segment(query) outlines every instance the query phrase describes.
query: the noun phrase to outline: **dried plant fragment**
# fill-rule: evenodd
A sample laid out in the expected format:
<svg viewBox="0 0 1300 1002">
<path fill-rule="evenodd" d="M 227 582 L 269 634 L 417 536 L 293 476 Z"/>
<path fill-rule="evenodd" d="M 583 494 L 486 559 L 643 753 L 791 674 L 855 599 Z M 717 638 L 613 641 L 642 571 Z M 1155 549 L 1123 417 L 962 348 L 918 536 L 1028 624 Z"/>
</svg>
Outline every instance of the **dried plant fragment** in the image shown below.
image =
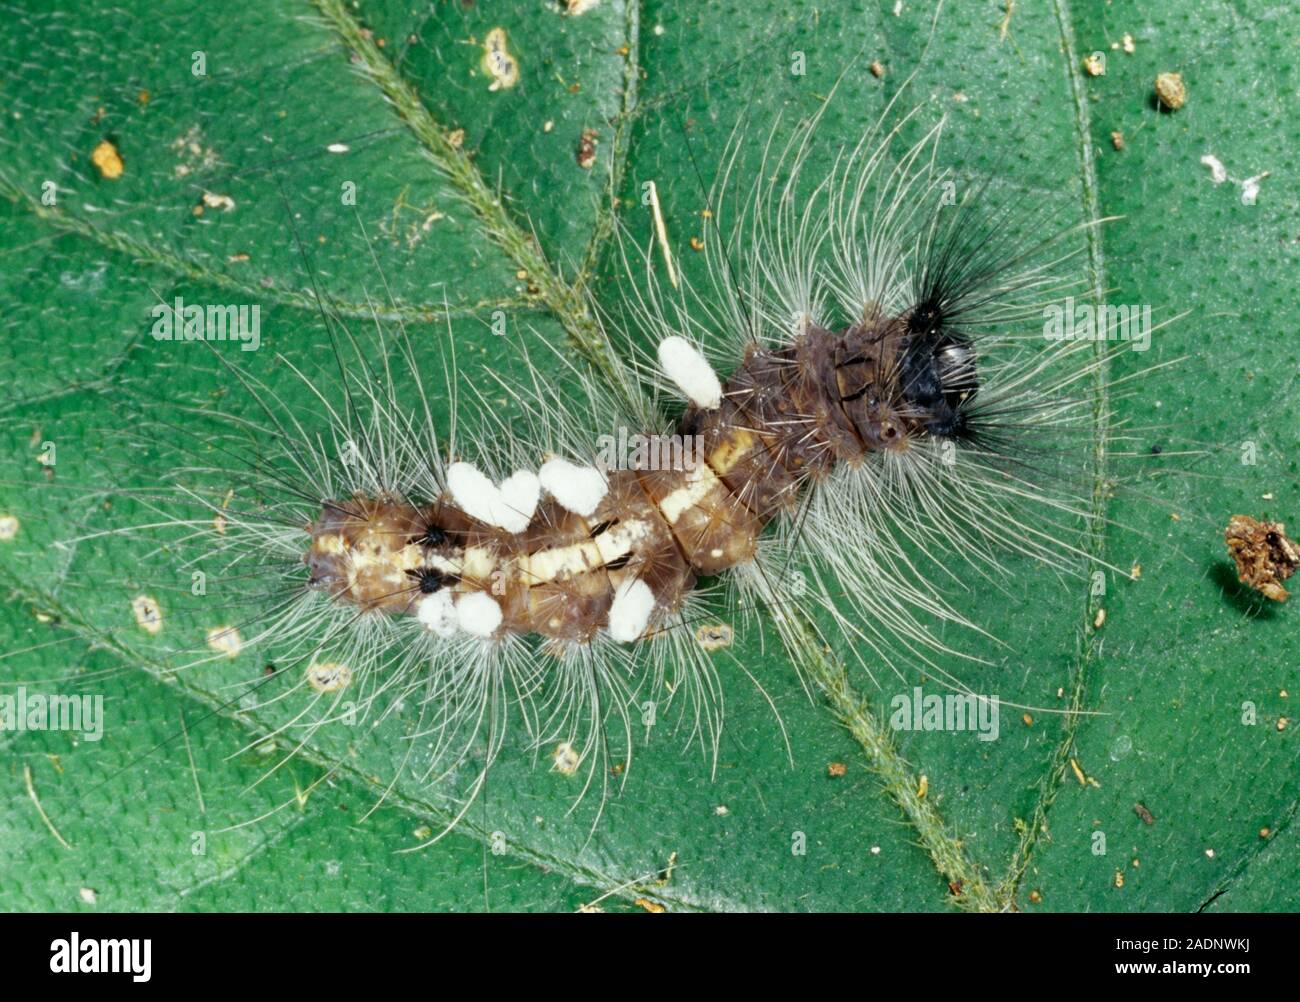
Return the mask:
<svg viewBox="0 0 1300 1002">
<path fill-rule="evenodd" d="M 1225 534 L 1225 542 L 1238 570 L 1239 580 L 1274 601 L 1285 601 L 1290 595 L 1281 583 L 1291 576 L 1300 564 L 1300 548 L 1286 536 L 1283 524 L 1257 520 L 1247 515 L 1233 515 Z"/>
<path fill-rule="evenodd" d="M 1155 81 L 1155 92 L 1162 107 L 1169 111 L 1175 111 L 1181 108 L 1186 103 L 1187 92 L 1185 84 L 1180 74 L 1173 72 L 1166 72 L 1158 75 Z"/>
</svg>

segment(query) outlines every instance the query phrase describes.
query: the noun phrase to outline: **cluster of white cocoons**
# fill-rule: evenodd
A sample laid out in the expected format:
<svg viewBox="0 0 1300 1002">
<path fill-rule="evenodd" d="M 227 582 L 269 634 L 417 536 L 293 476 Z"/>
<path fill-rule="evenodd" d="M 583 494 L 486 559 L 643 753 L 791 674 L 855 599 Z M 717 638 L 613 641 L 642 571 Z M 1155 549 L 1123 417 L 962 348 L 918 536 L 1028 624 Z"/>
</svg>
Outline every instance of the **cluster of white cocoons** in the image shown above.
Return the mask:
<svg viewBox="0 0 1300 1002">
<path fill-rule="evenodd" d="M 584 517 L 592 516 L 609 489 L 604 472 L 594 467 L 579 465 L 561 458 L 552 458 L 544 464 L 538 474 L 523 470 L 517 471 L 497 485 L 471 463 L 457 462 L 448 467 L 446 477 L 447 487 L 460 510 L 483 522 L 516 533 L 524 531 L 532 520 L 543 488 L 567 510 Z"/>
<path fill-rule="evenodd" d="M 713 409 L 721 406 L 722 388 L 718 377 L 702 354 L 686 339 L 675 335 L 664 339 L 658 346 L 658 360 L 664 372 L 690 401 L 701 409 Z"/>
<path fill-rule="evenodd" d="M 455 599 L 449 590 L 444 589 L 420 599 L 416 612 L 418 620 L 430 632 L 444 639 L 452 637 L 459 631 L 481 638 L 490 638 L 502 624 L 503 614 L 500 604 L 484 591 L 468 592 Z M 655 603 L 653 593 L 647 584 L 638 578 L 623 581 L 616 591 L 608 615 L 608 633 L 615 642 L 632 643 L 642 636 L 649 622 Z"/>
<path fill-rule="evenodd" d="M 529 471 L 518 471 L 497 485 L 471 463 L 455 462 L 447 468 L 447 486 L 457 505 L 466 513 L 482 522 L 516 533 L 524 531 L 531 521 L 539 501 L 541 485 L 537 476 Z"/>
<path fill-rule="evenodd" d="M 442 638 L 450 638 L 460 631 L 474 636 L 486 638 L 492 636 L 501 624 L 503 616 L 500 604 L 485 592 L 471 592 L 461 595 L 457 601 L 449 590 L 444 589 L 420 599 L 416 612 L 417 618 L 426 629 Z"/>
<path fill-rule="evenodd" d="M 547 460 L 537 474 L 520 469 L 497 485 L 473 464 L 458 461 L 447 468 L 446 485 L 456 504 L 469 516 L 512 533 L 524 532 L 533 519 L 543 489 L 565 509 L 584 518 L 593 515 L 608 492 L 608 479 L 603 471 L 558 457 Z M 454 600 L 450 592 L 443 590 L 422 599 L 416 612 L 421 623 L 437 636 L 450 637 L 458 630 L 477 637 L 492 637 L 504 619 L 500 603 L 484 592 L 468 592 Z M 693 404 L 702 409 L 715 409 L 722 403 L 722 385 L 703 354 L 684 338 L 670 335 L 658 346 L 658 358 L 663 371 Z M 627 579 L 617 587 L 608 615 L 608 635 L 616 642 L 633 643 L 644 634 L 655 606 L 655 598 L 649 586 L 640 579 Z"/>
</svg>

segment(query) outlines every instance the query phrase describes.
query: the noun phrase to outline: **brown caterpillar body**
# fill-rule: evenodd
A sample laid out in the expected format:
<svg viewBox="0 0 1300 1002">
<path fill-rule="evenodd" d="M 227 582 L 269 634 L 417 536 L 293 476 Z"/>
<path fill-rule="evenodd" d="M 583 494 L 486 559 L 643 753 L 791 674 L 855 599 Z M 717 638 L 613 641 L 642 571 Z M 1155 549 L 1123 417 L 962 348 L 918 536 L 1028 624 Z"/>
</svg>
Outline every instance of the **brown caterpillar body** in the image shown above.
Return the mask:
<svg viewBox="0 0 1300 1002">
<path fill-rule="evenodd" d="M 835 333 L 811 324 L 788 344 L 772 349 L 751 345 L 739 369 L 725 382 L 719 407 L 689 406 L 679 425 L 680 435 L 697 437 L 705 462 L 697 465 L 679 456 L 666 468 L 607 471 L 607 491 L 589 516 L 576 515 L 554 499 L 542 499 L 523 532 L 512 533 L 465 513 L 446 491 L 435 503 L 420 506 L 391 496 L 328 502 L 310 529 L 310 584 L 360 608 L 398 615 L 415 613 L 426 599 L 447 590 L 455 601 L 475 591 L 489 595 L 501 612 L 488 618 L 479 635 L 537 634 L 555 641 L 588 643 L 611 624 L 611 608 L 621 587 L 643 582 L 653 597 L 653 611 L 632 623 L 636 635 L 653 632 L 655 620 L 677 609 L 697 580 L 754 559 L 760 533 L 769 520 L 794 508 L 806 482 L 825 476 L 838 460 L 856 464 L 874 450 L 904 450 L 920 435 L 959 436 L 962 406 L 976 391 L 973 351 L 965 340 L 939 331 L 938 318 L 918 308 L 893 318 L 875 317 Z"/>
</svg>

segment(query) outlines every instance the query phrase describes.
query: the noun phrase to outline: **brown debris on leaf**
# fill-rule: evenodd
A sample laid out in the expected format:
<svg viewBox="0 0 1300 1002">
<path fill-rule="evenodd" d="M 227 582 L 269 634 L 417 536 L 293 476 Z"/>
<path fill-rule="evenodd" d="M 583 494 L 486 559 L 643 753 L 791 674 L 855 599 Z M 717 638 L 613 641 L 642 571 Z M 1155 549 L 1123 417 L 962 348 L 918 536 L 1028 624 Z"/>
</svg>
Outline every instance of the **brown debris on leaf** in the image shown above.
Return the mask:
<svg viewBox="0 0 1300 1002">
<path fill-rule="evenodd" d="M 1186 103 L 1187 95 L 1187 89 L 1180 73 L 1172 72 L 1164 72 L 1157 75 L 1154 86 L 1155 93 L 1161 107 L 1168 111 L 1177 111 Z"/>
<path fill-rule="evenodd" d="M 598 133 L 594 129 L 588 128 L 583 130 L 578 146 L 576 157 L 578 165 L 584 169 L 591 169 L 596 162 L 599 139 Z"/>
<path fill-rule="evenodd" d="M 1239 580 L 1274 601 L 1285 601 L 1290 595 L 1281 583 L 1292 575 L 1300 564 L 1300 548 L 1286 536 L 1284 524 L 1257 520 L 1247 515 L 1233 515 L 1225 534 L 1225 542 L 1238 570 Z"/>
</svg>

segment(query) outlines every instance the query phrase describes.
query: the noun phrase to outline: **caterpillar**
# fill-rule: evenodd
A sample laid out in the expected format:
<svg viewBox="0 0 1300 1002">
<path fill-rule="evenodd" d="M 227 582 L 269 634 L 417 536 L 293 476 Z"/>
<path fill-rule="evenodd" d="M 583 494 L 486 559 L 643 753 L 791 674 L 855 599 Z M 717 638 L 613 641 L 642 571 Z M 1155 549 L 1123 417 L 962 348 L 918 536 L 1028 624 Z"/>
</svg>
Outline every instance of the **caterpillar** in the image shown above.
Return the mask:
<svg viewBox="0 0 1300 1002">
<path fill-rule="evenodd" d="M 819 118 L 802 123 L 747 192 L 733 192 L 726 170 L 708 199 L 710 278 L 732 315 L 709 319 L 688 286 L 671 300 L 653 271 L 654 249 L 620 237 L 627 272 L 645 267 L 647 282 L 618 318 L 593 312 L 614 350 L 602 360 L 612 378 L 597 382 L 544 341 L 541 345 L 575 376 L 571 400 L 550 403 L 555 387 L 500 384 L 523 418 L 505 422 L 482 392 L 471 402 L 486 419 L 475 437 L 458 433 L 454 358 L 444 394 L 433 394 L 405 330 L 359 332 L 319 297 L 334 376 L 310 376 L 289 365 L 311 404 L 305 411 L 287 405 L 280 391 L 216 353 L 259 417 L 238 422 L 247 441 L 219 449 L 225 460 L 254 452 L 256 462 L 189 467 L 183 476 L 217 474 L 213 488 L 176 487 L 199 516 L 176 519 L 155 504 L 158 528 L 177 530 L 207 588 L 250 614 L 206 635 L 205 647 L 180 667 L 216 662 L 247 646 L 289 670 L 324 708 L 290 722 L 308 733 L 349 713 L 384 715 L 410 696 L 422 707 L 418 732 L 434 745 L 423 779 L 435 783 L 482 756 L 461 811 L 469 808 L 517 715 L 535 748 L 554 747 L 557 766 L 606 783 L 607 720 L 620 720 L 630 754 L 632 708 L 652 721 L 677 706 L 678 726 L 716 757 L 724 716 L 718 667 L 702 637 L 712 592 L 722 587 L 733 620 L 751 620 L 764 608 L 782 617 L 798 606 L 818 611 L 869 675 L 882 662 L 901 678 L 921 667 L 954 691 L 970 691 L 936 656 L 961 651 L 938 637 L 935 623 L 974 629 L 921 566 L 931 548 L 986 575 L 999 547 L 1062 567 L 1076 553 L 1055 526 L 1085 513 L 1056 469 L 1075 458 L 1069 431 L 1087 427 L 1089 401 L 1070 392 L 1100 365 L 1089 342 L 1046 340 L 1022 321 L 1073 284 L 1057 234 L 1034 235 L 1035 216 L 990 207 L 986 190 L 971 184 L 962 196 L 936 159 L 941 121 L 900 149 L 899 135 L 916 112 L 882 119 L 815 184 L 803 177 Z M 451 402 L 453 429 L 444 437 L 431 413 L 441 398 Z"/>
<path fill-rule="evenodd" d="M 773 352 L 752 345 L 740 369 L 723 384 L 698 349 L 677 335 L 658 343 L 660 366 L 690 402 L 677 434 L 698 443 L 703 463 L 679 459 L 664 468 L 609 472 L 553 457 L 535 473 L 519 470 L 497 485 L 471 463 L 455 462 L 447 468 L 440 497 L 423 507 L 389 495 L 325 501 L 320 516 L 309 527 L 308 584 L 364 611 L 414 615 L 437 636 L 539 635 L 553 641 L 589 644 L 602 629 L 616 642 L 637 642 L 665 614 L 676 612 L 695 581 L 754 561 L 763 524 L 796 508 L 802 486 L 828 475 L 835 462 L 860 464 L 868 452 L 906 451 L 916 439 L 956 440 L 970 419 L 965 406 L 976 394 L 975 354 L 970 342 L 944 330 L 953 304 L 942 292 L 891 319 L 874 315 L 837 333 L 813 326 Z"/>
</svg>

